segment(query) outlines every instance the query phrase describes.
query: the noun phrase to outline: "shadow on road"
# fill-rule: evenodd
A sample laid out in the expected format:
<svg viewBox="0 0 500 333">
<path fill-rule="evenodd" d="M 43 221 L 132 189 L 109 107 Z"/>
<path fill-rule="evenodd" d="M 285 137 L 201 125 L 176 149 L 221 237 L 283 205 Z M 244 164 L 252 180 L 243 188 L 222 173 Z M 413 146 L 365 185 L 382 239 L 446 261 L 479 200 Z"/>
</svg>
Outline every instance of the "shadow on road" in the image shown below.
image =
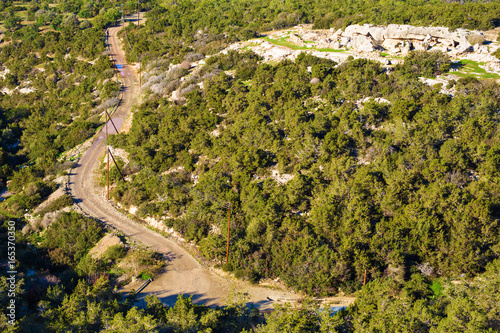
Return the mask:
<svg viewBox="0 0 500 333">
<path fill-rule="evenodd" d="M 185 294 L 182 296 L 187 297 L 192 297 L 192 302 L 196 304 L 205 304 L 215 300 L 215 299 L 206 297 L 205 294 L 195 293 L 191 293 L 193 294 Z M 175 304 L 177 300 L 182 294 L 174 294 L 164 297 L 159 297 L 159 299 L 162 303 L 171 307 L 173 307 Z M 159 293 L 160 292 L 156 292 L 150 294 L 154 295 Z"/>
<path fill-rule="evenodd" d="M 196 304 L 202 305 L 206 305 L 206 304 L 214 301 L 216 299 L 205 297 L 205 294 L 196 293 L 178 294 L 174 294 L 162 297 L 158 296 L 165 293 L 163 292 L 165 291 L 151 292 L 144 291 L 136 295 L 136 301 L 135 305 L 140 308 L 146 308 L 147 306 L 145 299 L 147 295 L 153 295 L 157 296 L 160 301 L 165 305 L 172 307 L 174 306 L 180 296 L 182 295 L 185 297 L 192 297 L 192 302 Z"/>
</svg>

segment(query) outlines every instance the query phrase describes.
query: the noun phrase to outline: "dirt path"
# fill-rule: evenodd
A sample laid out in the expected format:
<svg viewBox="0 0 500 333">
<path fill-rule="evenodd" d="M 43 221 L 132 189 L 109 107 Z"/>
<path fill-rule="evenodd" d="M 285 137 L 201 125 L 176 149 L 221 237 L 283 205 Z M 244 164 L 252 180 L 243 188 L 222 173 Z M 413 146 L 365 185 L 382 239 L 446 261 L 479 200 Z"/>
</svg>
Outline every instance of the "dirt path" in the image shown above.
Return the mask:
<svg viewBox="0 0 500 333">
<path fill-rule="evenodd" d="M 95 183 L 94 173 L 104 153 L 105 136 L 104 130 L 97 134 L 93 144 L 83 155 L 69 177 L 69 185 L 71 194 L 79 208 L 85 213 L 120 230 L 123 234 L 135 241 L 146 245 L 150 248 L 164 255 L 168 263 L 163 272 L 142 292 L 138 296 L 139 301 L 143 300 L 146 294 L 154 294 L 164 303 L 171 306 L 175 303 L 178 294 L 192 295 L 195 303 L 210 305 L 223 305 L 232 286 L 238 291 L 249 293 L 249 301 L 261 309 L 270 309 L 274 303 L 301 298 L 300 296 L 283 291 L 246 284 L 241 281 L 234 281 L 222 277 L 201 266 L 189 253 L 176 243 L 134 222 L 116 210 L 102 195 L 99 188 Z M 120 41 L 116 35 L 122 26 L 118 26 L 109 29 L 109 40 L 112 56 L 121 69 L 123 88 L 122 102 L 112 117 L 118 130 L 130 114 L 131 108 L 137 101 L 139 89 L 136 73 L 125 62 L 125 58 Z M 337 299 L 338 306 L 346 305 L 351 302 L 351 298 L 346 297 Z M 123 287 L 123 292 L 139 288 L 140 282 Z M 112 124 L 108 124 L 108 131 L 114 132 Z"/>
</svg>

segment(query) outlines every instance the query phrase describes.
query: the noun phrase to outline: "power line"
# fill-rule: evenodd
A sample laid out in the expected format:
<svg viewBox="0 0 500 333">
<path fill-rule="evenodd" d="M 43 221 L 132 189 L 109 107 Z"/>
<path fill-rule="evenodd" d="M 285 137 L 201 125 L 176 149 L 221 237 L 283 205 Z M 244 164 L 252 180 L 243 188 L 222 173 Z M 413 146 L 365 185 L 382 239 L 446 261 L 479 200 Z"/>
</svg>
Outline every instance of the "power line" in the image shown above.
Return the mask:
<svg viewBox="0 0 500 333">
<path fill-rule="evenodd" d="M 228 218 L 228 222 L 227 237 L 227 246 L 226 259 L 226 263 L 228 263 L 229 254 L 229 250 L 230 232 L 230 222 L 231 210 L 231 206 L 229 202 Z"/>
</svg>

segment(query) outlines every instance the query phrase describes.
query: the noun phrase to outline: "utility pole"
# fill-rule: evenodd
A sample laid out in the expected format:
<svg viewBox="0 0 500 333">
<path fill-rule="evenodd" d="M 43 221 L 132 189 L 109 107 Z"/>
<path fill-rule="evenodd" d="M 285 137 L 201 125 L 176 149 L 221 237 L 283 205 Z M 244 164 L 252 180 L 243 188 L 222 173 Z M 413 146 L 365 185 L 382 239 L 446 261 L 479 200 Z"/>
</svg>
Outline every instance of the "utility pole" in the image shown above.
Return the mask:
<svg viewBox="0 0 500 333">
<path fill-rule="evenodd" d="M 226 259 L 226 263 L 228 263 L 229 252 L 229 248 L 230 232 L 230 220 L 231 208 L 231 204 L 229 203 L 228 220 L 227 240 L 227 248 Z"/>
<path fill-rule="evenodd" d="M 108 140 L 108 128 L 107 124 L 108 122 L 107 111 L 106 113 L 105 122 L 106 140 L 106 148 L 107 156 L 106 160 L 107 168 L 107 200 L 109 200 L 109 150 L 107 142 Z"/>
<path fill-rule="evenodd" d="M 367 284 L 366 283 L 367 275 L 367 271 L 365 268 L 364 275 L 364 281 L 363 285 Z"/>
</svg>

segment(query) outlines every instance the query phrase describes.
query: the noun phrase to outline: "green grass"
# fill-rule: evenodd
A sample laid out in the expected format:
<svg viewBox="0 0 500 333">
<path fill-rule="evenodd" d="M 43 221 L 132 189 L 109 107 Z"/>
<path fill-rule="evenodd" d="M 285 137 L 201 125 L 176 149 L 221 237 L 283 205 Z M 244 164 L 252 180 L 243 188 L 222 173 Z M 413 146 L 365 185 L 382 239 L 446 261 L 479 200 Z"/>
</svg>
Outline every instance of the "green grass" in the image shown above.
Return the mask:
<svg viewBox="0 0 500 333">
<path fill-rule="evenodd" d="M 460 60 L 459 63 L 462 66 L 458 72 L 454 72 L 450 73 L 462 77 L 474 77 L 480 79 L 500 79 L 500 75 L 495 73 L 491 73 L 480 67 L 480 66 L 485 64 L 482 62 L 478 62 L 470 60 Z"/>
<path fill-rule="evenodd" d="M 430 287 L 433 292 L 433 294 L 432 298 L 438 298 L 443 296 L 443 289 L 444 289 L 440 282 L 438 280 L 434 280 L 431 285 Z"/>
<path fill-rule="evenodd" d="M 35 232 L 28 235 L 27 238 L 31 244 L 42 244 L 45 240 L 45 232 Z"/>
<path fill-rule="evenodd" d="M 313 49 L 305 46 L 298 46 L 286 40 L 290 37 L 284 37 L 277 39 L 270 38 L 267 36 L 266 36 L 259 38 L 265 40 L 273 44 L 280 46 L 284 46 L 294 50 Z"/>
<path fill-rule="evenodd" d="M 347 51 L 342 49 L 338 49 L 324 48 L 318 49 L 310 48 L 321 52 L 345 52 Z"/>
<path fill-rule="evenodd" d="M 153 277 L 153 275 L 149 272 L 142 272 L 140 275 L 141 279 L 145 281 Z"/>
<path fill-rule="evenodd" d="M 111 275 L 118 277 L 124 274 L 125 274 L 125 270 L 121 268 L 116 267 L 112 267 L 109 271 L 108 273 Z"/>
<path fill-rule="evenodd" d="M 381 51 L 380 56 L 385 57 L 389 56 L 391 54 L 382 52 Z"/>
<path fill-rule="evenodd" d="M 298 46 L 293 43 L 288 41 L 289 37 L 288 36 L 277 39 L 271 38 L 267 36 L 266 36 L 259 38 L 265 40 L 275 45 L 288 47 L 289 48 L 295 50 L 313 50 L 323 52 L 345 52 L 345 50 L 337 49 L 323 48 L 319 49 L 311 47 L 303 46 Z M 304 42 L 307 44 L 313 43 L 315 42 Z"/>
<path fill-rule="evenodd" d="M 19 11 L 15 13 L 17 14 L 17 15 L 22 21 L 26 21 L 28 16 L 28 11 Z"/>
<path fill-rule="evenodd" d="M 251 50 L 253 46 L 254 47 L 261 45 L 258 43 L 248 43 L 247 45 L 242 48 L 242 50 Z"/>
</svg>

